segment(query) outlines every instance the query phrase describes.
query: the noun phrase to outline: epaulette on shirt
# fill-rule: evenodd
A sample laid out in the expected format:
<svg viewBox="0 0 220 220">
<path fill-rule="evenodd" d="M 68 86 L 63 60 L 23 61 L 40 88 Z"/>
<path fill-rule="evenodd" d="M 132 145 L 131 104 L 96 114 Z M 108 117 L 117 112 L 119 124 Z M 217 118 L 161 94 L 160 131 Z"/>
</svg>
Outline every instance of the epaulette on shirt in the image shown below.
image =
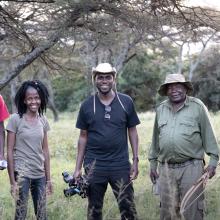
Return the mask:
<svg viewBox="0 0 220 220">
<path fill-rule="evenodd" d="M 165 100 L 159 103 L 154 106 L 154 109 L 157 109 L 159 106 L 164 104 L 168 102 L 168 99 Z"/>
<path fill-rule="evenodd" d="M 204 103 L 199 99 L 195 97 L 189 96 L 188 97 L 189 101 L 192 102 L 193 102 L 201 106 L 204 106 Z"/>
<path fill-rule="evenodd" d="M 199 99 L 195 97 L 189 96 L 187 96 L 189 101 L 189 102 L 193 102 L 199 105 L 200 106 L 204 106 L 204 103 Z M 160 106 L 167 103 L 168 101 L 168 99 L 165 100 L 159 103 L 154 106 L 154 109 L 156 109 Z"/>
</svg>

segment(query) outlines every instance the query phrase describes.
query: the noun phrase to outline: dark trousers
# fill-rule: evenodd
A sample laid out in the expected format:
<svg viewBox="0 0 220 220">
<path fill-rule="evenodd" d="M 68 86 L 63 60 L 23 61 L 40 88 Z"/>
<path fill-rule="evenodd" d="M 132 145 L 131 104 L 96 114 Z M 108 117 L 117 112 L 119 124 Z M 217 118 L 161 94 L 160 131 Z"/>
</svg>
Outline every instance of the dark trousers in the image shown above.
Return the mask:
<svg viewBox="0 0 220 220">
<path fill-rule="evenodd" d="M 29 193 L 29 189 L 31 192 L 32 198 L 34 206 L 34 209 L 37 220 L 45 220 L 47 219 L 46 214 L 46 181 L 45 177 L 37 179 L 32 179 L 25 177 L 18 177 L 17 179 L 19 190 L 19 194 L 16 203 L 16 207 L 15 220 L 23 220 L 26 218 L 27 210 L 28 199 Z"/>
<path fill-rule="evenodd" d="M 89 181 L 90 183 L 89 187 L 88 200 L 88 209 L 87 220 L 102 220 L 102 211 L 104 196 L 107 189 L 108 183 L 109 183 L 112 189 L 117 201 L 119 208 L 121 216 L 121 220 L 137 220 L 137 215 L 136 210 L 134 202 L 134 193 L 133 186 L 129 179 L 130 174 L 129 170 L 122 170 L 124 171 L 98 172 L 94 172 L 91 176 Z"/>
</svg>

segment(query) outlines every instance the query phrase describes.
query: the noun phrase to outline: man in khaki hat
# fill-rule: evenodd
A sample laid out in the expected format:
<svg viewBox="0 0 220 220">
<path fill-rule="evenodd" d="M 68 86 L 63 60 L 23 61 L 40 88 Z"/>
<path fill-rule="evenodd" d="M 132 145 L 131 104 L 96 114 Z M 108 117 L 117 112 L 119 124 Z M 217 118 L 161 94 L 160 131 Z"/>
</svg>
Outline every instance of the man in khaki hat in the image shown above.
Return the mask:
<svg viewBox="0 0 220 220">
<path fill-rule="evenodd" d="M 121 215 L 121 220 L 137 220 L 137 215 L 134 200 L 134 192 L 132 182 L 138 175 L 138 136 L 136 127 L 140 122 L 136 113 L 132 99 L 127 95 L 117 92 L 115 84 L 116 76 L 116 69 L 108 63 L 100 63 L 97 67 L 93 68 L 92 73 L 93 81 L 97 89 L 97 93 L 85 100 L 81 105 L 77 120 L 76 127 L 80 129 L 80 133 L 78 143 L 78 150 L 75 170 L 73 175 L 75 179 L 79 178 L 81 174 L 82 162 L 86 173 L 88 175 L 89 181 L 88 204 L 88 211 L 87 220 L 102 220 L 102 211 L 104 196 L 109 183 L 117 200 Z M 129 164 L 128 139 L 127 134 L 128 134 L 133 156 L 132 165 Z"/>
<path fill-rule="evenodd" d="M 185 220 L 202 220 L 204 216 L 204 196 L 200 193 L 204 190 L 202 186 L 195 192 L 194 192 L 181 217 L 180 210 L 180 206 L 182 199 L 186 193 L 199 178 L 203 175 L 204 171 L 207 171 L 210 179 L 215 175 L 215 171 L 219 158 L 219 153 L 217 141 L 210 122 L 207 107 L 198 99 L 188 95 L 193 91 L 193 87 L 190 81 L 186 81 L 182 74 L 168 74 L 165 81 L 159 88 L 158 93 L 162 96 L 167 96 L 168 100 L 164 101 L 157 107 L 151 146 L 149 155 L 150 167 L 150 177 L 153 184 L 158 183 L 160 191 L 160 200 L 161 204 L 160 215 L 160 220 L 176 220 L 180 219 L 184 216 Z M 210 157 L 207 168 L 204 170 L 204 152 Z"/>
</svg>

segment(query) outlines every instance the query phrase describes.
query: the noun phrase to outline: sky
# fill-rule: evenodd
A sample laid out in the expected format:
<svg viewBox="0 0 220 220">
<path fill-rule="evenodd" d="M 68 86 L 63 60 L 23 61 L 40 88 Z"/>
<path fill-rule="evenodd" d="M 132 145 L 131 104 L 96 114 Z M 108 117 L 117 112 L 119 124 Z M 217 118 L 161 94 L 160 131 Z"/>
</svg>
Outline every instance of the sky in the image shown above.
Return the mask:
<svg viewBox="0 0 220 220">
<path fill-rule="evenodd" d="M 217 9 L 219 9 L 220 11 L 220 0 L 185 0 L 186 4 L 192 6 L 206 6 L 211 7 Z"/>
<path fill-rule="evenodd" d="M 203 7 L 205 6 L 215 9 L 220 10 L 220 0 L 185 0 L 185 4 L 189 6 L 199 6 Z M 195 53 L 201 51 L 202 47 L 202 44 L 200 43 L 192 44 L 194 43 L 190 44 L 190 53 Z M 186 54 L 188 50 L 188 48 L 186 44 L 183 49 L 183 54 Z M 211 44 L 210 42 L 209 45 Z"/>
</svg>

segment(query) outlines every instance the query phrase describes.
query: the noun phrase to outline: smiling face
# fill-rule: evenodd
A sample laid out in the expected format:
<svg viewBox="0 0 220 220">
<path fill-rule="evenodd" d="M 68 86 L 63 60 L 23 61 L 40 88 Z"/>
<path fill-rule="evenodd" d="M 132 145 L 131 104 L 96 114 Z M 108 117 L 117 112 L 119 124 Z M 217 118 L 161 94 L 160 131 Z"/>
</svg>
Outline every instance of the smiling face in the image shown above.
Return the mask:
<svg viewBox="0 0 220 220">
<path fill-rule="evenodd" d="M 27 112 L 35 113 L 38 112 L 38 108 L 39 109 L 41 104 L 41 100 L 37 90 L 36 89 L 32 87 L 28 87 L 28 89 L 26 90 L 24 102 L 26 104 L 27 108 Z"/>
<path fill-rule="evenodd" d="M 102 74 L 100 73 L 95 76 L 95 84 L 97 88 L 101 94 L 106 95 L 111 91 L 115 82 L 115 78 L 112 73 L 108 73 Z"/>
<path fill-rule="evenodd" d="M 167 87 L 167 95 L 168 97 L 171 102 L 172 103 L 177 104 L 182 103 L 184 102 L 186 97 L 187 89 L 183 84 L 179 83 L 171 83 L 173 84 L 168 84 Z"/>
</svg>

